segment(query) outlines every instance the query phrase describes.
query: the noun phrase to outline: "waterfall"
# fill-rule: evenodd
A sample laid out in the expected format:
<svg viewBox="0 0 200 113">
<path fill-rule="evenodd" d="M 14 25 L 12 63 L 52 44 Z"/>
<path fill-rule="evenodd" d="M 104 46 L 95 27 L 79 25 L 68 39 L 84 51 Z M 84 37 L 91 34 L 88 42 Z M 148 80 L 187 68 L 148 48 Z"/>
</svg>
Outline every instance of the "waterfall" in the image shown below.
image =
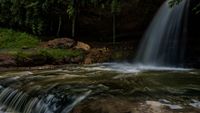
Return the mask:
<svg viewBox="0 0 200 113">
<path fill-rule="evenodd" d="M 187 21 L 187 14 L 189 7 L 189 0 L 182 0 L 179 4 L 172 7 L 170 7 L 168 1 L 164 2 L 164 3 L 159 10 L 151 23 L 144 36 L 136 56 L 135 62 L 138 64 L 146 65 L 161 66 L 169 66 L 176 67 L 182 65 L 184 58 L 185 39 L 186 35 Z"/>
<path fill-rule="evenodd" d="M 73 108 L 91 94 L 91 90 L 88 91 L 78 96 L 74 95 L 67 97 L 66 103 L 62 103 L 64 104 L 63 106 L 60 101 L 56 96 L 52 94 L 47 94 L 49 95 L 42 97 L 44 98 L 32 97 L 26 93 L 25 93 L 21 91 L 10 88 L 9 87 L 7 88 L 0 87 L 0 113 L 57 113 L 61 112 L 62 113 L 66 113 L 70 112 Z M 64 100 L 66 99 L 61 99 Z"/>
</svg>

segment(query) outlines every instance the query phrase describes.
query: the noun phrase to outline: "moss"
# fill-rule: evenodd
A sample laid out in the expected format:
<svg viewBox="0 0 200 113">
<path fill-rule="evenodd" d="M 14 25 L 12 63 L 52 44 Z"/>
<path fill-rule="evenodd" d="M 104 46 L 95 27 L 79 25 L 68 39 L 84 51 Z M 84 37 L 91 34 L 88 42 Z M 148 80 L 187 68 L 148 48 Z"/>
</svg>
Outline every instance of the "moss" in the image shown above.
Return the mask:
<svg viewBox="0 0 200 113">
<path fill-rule="evenodd" d="M 64 59 L 62 58 L 71 57 L 69 58 L 73 57 L 82 56 L 83 54 L 81 51 L 77 50 L 73 50 L 59 49 L 40 49 L 38 52 L 38 54 L 45 56 L 47 56 L 51 57 L 55 59 Z"/>
<path fill-rule="evenodd" d="M 72 59 L 78 57 L 84 58 L 84 53 L 79 50 L 75 50 L 57 49 L 50 49 L 38 48 L 36 49 L 31 49 L 27 50 L 19 49 L 12 49 L 8 51 L 7 50 L 7 54 L 14 56 L 16 63 L 17 61 L 18 66 L 33 66 L 37 65 L 52 64 L 60 64 L 73 62 Z M 77 62 L 80 61 L 79 58 Z"/>
<path fill-rule="evenodd" d="M 5 54 L 14 57 L 17 66 L 34 66 L 48 64 L 55 64 L 74 63 L 79 63 L 84 57 L 84 52 L 82 52 L 81 50 L 73 49 L 75 50 L 69 49 L 59 49 L 45 48 L 41 48 L 40 45 L 40 41 L 37 36 L 34 36 L 26 33 L 14 31 L 9 29 L 4 29 L 0 28 L 0 54 Z"/>
<path fill-rule="evenodd" d="M 38 38 L 38 37 L 25 33 L 21 32 L 14 31 L 9 29 L 4 29 L 0 28 L 0 47 L 1 49 L 6 48 L 30 48 L 35 47 L 39 45 L 40 41 Z"/>
</svg>

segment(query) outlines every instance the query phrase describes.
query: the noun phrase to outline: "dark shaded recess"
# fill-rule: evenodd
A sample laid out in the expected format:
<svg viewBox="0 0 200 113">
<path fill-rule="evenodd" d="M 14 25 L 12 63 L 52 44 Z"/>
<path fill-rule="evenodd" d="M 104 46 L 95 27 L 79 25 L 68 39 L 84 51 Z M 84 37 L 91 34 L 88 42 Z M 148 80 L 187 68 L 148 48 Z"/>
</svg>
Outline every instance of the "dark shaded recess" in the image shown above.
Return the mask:
<svg viewBox="0 0 200 113">
<path fill-rule="evenodd" d="M 186 47 L 186 66 L 191 67 L 193 67 L 200 68 L 200 14 L 196 14 L 196 13 L 197 12 L 193 11 L 193 9 L 199 2 L 199 0 L 191 0 L 190 5 L 189 19 L 188 26 L 188 35 Z"/>
<path fill-rule="evenodd" d="M 124 1 L 121 1 L 121 12 L 117 15 L 116 20 L 116 31 L 117 41 L 125 41 L 132 40 L 136 41 L 140 39 L 154 15 L 158 8 L 159 8 L 161 4 L 164 0 L 128 0 Z M 81 38 L 80 40 L 99 41 L 112 41 L 112 16 L 110 6 L 105 6 L 108 8 L 102 9 L 103 8 L 85 7 L 81 7 L 80 9 L 78 23 L 78 32 L 77 30 L 78 37 L 82 37 Z"/>
</svg>

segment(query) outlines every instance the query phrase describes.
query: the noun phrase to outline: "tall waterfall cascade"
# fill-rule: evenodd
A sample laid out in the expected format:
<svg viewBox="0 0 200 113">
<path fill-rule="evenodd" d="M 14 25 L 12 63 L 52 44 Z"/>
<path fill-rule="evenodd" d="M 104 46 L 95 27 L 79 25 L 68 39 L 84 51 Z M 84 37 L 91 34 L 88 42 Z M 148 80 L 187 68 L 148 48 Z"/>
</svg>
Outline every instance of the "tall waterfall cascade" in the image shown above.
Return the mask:
<svg viewBox="0 0 200 113">
<path fill-rule="evenodd" d="M 172 7 L 170 7 L 169 2 L 168 0 L 164 2 L 155 16 L 145 34 L 142 41 L 136 56 L 135 62 L 138 64 L 146 65 L 161 66 L 170 66 L 174 67 L 181 66 L 183 62 L 184 58 L 184 51 L 186 39 L 187 24 L 187 20 L 189 7 L 189 0 L 183 0 L 178 4 Z"/>
</svg>

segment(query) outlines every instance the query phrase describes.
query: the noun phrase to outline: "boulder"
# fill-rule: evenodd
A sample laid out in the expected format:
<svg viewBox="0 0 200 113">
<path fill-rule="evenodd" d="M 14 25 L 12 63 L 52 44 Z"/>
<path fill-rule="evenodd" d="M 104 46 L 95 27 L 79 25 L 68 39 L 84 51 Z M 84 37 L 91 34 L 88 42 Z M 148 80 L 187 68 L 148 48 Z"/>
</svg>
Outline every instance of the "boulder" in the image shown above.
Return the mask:
<svg viewBox="0 0 200 113">
<path fill-rule="evenodd" d="M 87 51 L 89 51 L 91 49 L 90 45 L 86 44 L 87 43 L 80 42 L 78 41 L 75 47 L 77 49 L 81 49 Z"/>
<path fill-rule="evenodd" d="M 0 57 L 0 68 L 1 66 L 3 67 L 7 66 L 5 67 L 11 66 L 15 66 L 16 64 L 16 63 L 13 57 L 9 55 L 5 54 L 1 54 Z"/>
<path fill-rule="evenodd" d="M 94 48 L 90 50 L 86 57 L 84 61 L 84 64 L 88 64 L 97 63 L 105 62 L 109 60 L 111 56 L 111 51 L 107 48 L 103 47 L 105 48 Z"/>
<path fill-rule="evenodd" d="M 68 38 L 56 38 L 58 39 L 51 40 L 43 44 L 43 47 L 48 48 L 53 48 L 68 49 L 74 47 L 75 44 L 76 46 L 76 41 L 72 39 Z"/>
</svg>

